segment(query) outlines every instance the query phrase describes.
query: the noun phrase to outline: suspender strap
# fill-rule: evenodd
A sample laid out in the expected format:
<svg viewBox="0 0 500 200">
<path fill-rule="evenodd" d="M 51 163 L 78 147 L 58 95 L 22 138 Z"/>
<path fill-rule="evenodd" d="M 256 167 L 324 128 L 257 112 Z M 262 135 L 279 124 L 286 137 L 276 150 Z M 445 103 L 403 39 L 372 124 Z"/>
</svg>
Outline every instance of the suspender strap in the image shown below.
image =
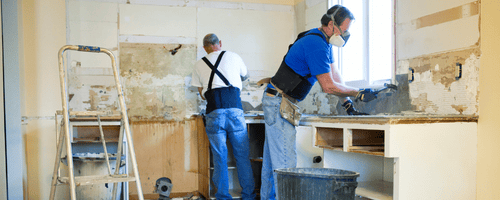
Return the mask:
<svg viewBox="0 0 500 200">
<path fill-rule="evenodd" d="M 229 82 L 217 69 L 223 56 L 225 52 L 226 51 L 222 51 L 218 57 L 216 62 L 215 65 L 212 65 L 209 60 L 205 57 L 202 58 L 203 61 L 212 69 L 212 73 L 211 73 L 208 85 L 208 89 L 206 90 L 211 90 L 212 88 L 212 84 L 214 76 L 214 73 L 216 73 L 219 77 L 226 85 L 230 86 L 230 84 Z"/>
</svg>

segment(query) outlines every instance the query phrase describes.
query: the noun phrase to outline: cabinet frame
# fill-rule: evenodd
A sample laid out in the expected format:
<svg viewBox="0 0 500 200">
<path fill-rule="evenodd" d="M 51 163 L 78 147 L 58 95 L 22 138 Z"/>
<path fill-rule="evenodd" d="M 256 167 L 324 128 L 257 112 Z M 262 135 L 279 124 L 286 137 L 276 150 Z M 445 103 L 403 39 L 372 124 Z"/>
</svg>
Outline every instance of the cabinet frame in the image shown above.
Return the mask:
<svg viewBox="0 0 500 200">
<path fill-rule="evenodd" d="M 477 122 L 442 122 L 437 121 L 432 123 L 393 124 L 389 123 L 376 124 L 350 123 L 312 123 L 315 145 L 324 149 L 325 167 L 338 168 L 351 171 L 364 170 L 358 180 L 359 184 L 356 193 L 361 196 L 378 199 L 475 199 L 476 185 L 477 139 Z M 358 147 L 352 143 L 353 130 L 382 130 L 384 139 L 383 148 L 383 153 L 360 151 Z M 370 166 L 362 166 L 367 164 L 365 163 L 382 165 L 377 171 L 373 172 Z M 333 129 L 330 134 L 336 134 L 332 139 L 325 135 L 327 131 L 321 129 Z M 327 145 L 332 141 L 336 141 L 331 146 Z M 342 146 L 338 140 L 342 136 Z"/>
</svg>

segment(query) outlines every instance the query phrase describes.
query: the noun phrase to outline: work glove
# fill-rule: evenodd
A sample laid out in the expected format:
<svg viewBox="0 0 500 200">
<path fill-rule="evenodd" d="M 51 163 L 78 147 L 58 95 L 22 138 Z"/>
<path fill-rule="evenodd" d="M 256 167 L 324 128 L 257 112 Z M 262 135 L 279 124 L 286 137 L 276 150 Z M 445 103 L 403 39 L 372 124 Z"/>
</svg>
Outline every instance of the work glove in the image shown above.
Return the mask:
<svg viewBox="0 0 500 200">
<path fill-rule="evenodd" d="M 349 99 L 350 100 L 345 101 L 342 105 L 345 109 L 348 115 L 368 115 L 370 114 L 360 112 L 356 110 L 353 106 L 353 102 Z"/>
<path fill-rule="evenodd" d="M 375 90 L 368 88 L 366 89 L 360 89 L 356 97 L 355 98 L 356 103 L 359 99 L 360 100 L 364 102 L 368 102 L 373 100 L 377 98 L 378 91 L 377 93 Z"/>
</svg>

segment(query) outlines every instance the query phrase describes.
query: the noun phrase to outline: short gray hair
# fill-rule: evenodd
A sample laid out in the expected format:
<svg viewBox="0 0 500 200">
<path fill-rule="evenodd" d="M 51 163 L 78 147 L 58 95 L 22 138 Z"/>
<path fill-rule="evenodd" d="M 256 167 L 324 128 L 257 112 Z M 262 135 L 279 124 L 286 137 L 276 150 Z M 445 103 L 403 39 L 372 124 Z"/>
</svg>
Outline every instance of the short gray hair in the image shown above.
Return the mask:
<svg viewBox="0 0 500 200">
<path fill-rule="evenodd" d="M 217 45 L 219 44 L 219 40 L 217 36 L 215 34 L 211 33 L 209 34 L 208 34 L 204 37 L 203 42 L 203 46 L 207 47 L 213 45 Z"/>
</svg>

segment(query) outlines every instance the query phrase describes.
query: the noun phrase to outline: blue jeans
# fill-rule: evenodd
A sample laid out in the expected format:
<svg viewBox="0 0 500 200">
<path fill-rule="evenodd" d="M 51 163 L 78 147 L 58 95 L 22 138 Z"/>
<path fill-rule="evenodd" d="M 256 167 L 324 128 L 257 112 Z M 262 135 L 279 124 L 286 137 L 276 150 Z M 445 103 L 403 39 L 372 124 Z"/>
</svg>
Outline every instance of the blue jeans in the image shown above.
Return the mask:
<svg viewBox="0 0 500 200">
<path fill-rule="evenodd" d="M 277 184 L 277 177 L 275 169 L 286 168 L 295 168 L 297 160 L 296 151 L 296 131 L 295 126 L 290 123 L 285 119 L 281 117 L 279 110 L 282 97 L 277 96 L 273 97 L 267 96 L 264 91 L 262 102 L 264 112 L 265 126 L 265 138 L 263 156 L 263 161 L 261 179 L 262 182 L 260 194 L 261 200 L 271 200 L 278 199 Z"/>
<path fill-rule="evenodd" d="M 256 196 L 254 192 L 254 179 L 249 157 L 249 140 L 244 116 L 242 110 L 237 108 L 229 108 L 227 109 L 217 109 L 209 113 L 206 117 L 206 131 L 211 145 L 211 150 L 213 155 L 214 171 L 212 179 L 217 190 L 215 197 L 219 200 L 233 199 L 229 193 L 228 167 L 227 162 L 228 152 L 226 142 L 228 138 L 233 148 L 233 153 L 235 158 L 238 177 L 240 185 L 242 189 L 242 200 L 254 200 Z"/>
</svg>

